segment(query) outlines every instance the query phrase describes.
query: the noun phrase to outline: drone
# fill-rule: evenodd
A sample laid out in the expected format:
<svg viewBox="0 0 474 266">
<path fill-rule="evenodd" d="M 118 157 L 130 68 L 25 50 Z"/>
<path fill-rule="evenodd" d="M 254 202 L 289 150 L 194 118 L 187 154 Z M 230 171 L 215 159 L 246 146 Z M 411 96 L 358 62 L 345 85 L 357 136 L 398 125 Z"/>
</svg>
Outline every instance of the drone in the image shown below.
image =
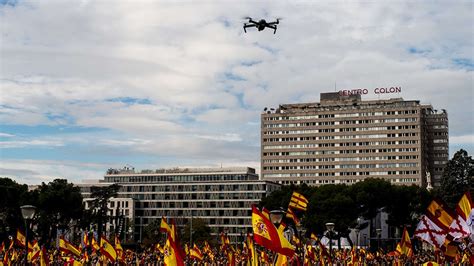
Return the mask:
<svg viewBox="0 0 474 266">
<path fill-rule="evenodd" d="M 260 31 L 264 30 L 266 27 L 269 28 L 274 29 L 274 35 L 276 32 L 277 28 L 277 24 L 279 24 L 279 20 L 282 18 L 277 18 L 276 21 L 272 22 L 266 22 L 266 20 L 264 19 L 259 20 L 258 22 L 249 17 L 245 17 L 250 21 L 248 23 L 244 23 L 244 24 L 243 28 L 245 33 L 247 33 L 246 28 L 253 27 L 255 27 Z"/>
</svg>

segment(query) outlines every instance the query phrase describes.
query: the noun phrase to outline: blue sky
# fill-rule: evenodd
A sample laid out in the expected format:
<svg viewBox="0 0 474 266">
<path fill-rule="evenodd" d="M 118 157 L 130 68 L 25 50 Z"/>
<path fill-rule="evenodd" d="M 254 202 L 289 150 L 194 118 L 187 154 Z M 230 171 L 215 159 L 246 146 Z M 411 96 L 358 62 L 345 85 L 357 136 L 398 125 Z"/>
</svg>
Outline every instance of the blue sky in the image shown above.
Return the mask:
<svg viewBox="0 0 474 266">
<path fill-rule="evenodd" d="M 448 111 L 450 127 L 450 154 L 462 148 L 474 154 L 473 17 L 473 3 L 468 1 L 393 1 L 389 3 L 346 1 L 301 1 L 297 2 L 271 1 L 207 1 L 203 3 L 155 1 L 0 1 L 1 44 L 0 53 L 0 176 L 10 176 L 22 183 L 36 184 L 60 177 L 76 182 L 85 179 L 100 179 L 108 168 L 132 165 L 139 169 L 185 166 L 244 166 L 259 167 L 260 137 L 260 114 L 264 107 L 274 107 L 284 103 L 319 101 L 319 93 L 340 89 L 402 86 L 402 93 L 396 96 L 420 101 Z M 249 30 L 245 35 L 241 26 L 246 16 L 269 19 L 283 17 L 277 32 Z M 378 98 L 368 94 L 365 99 Z"/>
</svg>

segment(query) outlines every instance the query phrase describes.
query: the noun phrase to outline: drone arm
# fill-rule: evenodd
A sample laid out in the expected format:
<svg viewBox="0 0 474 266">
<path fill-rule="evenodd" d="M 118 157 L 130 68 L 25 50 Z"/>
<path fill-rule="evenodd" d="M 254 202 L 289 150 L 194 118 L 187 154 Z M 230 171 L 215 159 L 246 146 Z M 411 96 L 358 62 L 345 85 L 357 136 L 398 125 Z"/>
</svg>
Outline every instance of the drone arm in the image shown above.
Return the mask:
<svg viewBox="0 0 474 266">
<path fill-rule="evenodd" d="M 248 25 L 250 24 L 244 24 L 243 28 L 245 33 L 246 33 L 246 28 L 253 27 L 257 27 L 255 26 L 257 25 L 253 24 Z"/>
<path fill-rule="evenodd" d="M 274 34 L 275 34 L 277 29 L 277 25 L 267 25 L 268 28 L 270 28 L 274 29 Z"/>
</svg>

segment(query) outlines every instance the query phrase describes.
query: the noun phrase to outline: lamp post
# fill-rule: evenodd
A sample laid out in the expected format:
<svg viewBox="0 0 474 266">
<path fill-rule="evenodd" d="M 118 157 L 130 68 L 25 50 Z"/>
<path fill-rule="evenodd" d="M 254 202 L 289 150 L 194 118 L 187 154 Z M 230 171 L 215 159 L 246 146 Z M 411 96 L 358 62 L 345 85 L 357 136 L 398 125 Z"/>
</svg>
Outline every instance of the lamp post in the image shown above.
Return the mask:
<svg viewBox="0 0 474 266">
<path fill-rule="evenodd" d="M 133 237 L 132 239 L 132 235 L 133 231 L 131 226 L 129 226 L 128 229 L 129 236 L 129 240 L 132 241 Z"/>
<path fill-rule="evenodd" d="M 332 263 L 332 234 L 334 230 L 335 224 L 331 222 L 329 222 L 325 224 L 326 227 L 328 232 L 329 242 L 329 255 L 331 263 Z"/>
<path fill-rule="evenodd" d="M 280 209 L 282 208 L 270 211 L 270 219 L 273 224 L 278 227 L 280 224 L 286 212 L 282 209 Z"/>
<path fill-rule="evenodd" d="M 21 209 L 22 217 L 24 218 L 25 222 L 25 265 L 28 265 L 28 232 L 30 221 L 34 216 L 36 211 L 36 207 L 32 205 L 25 205 L 20 207 Z"/>
<path fill-rule="evenodd" d="M 377 228 L 376 230 L 377 238 L 378 242 L 377 240 L 377 248 L 380 249 L 380 243 L 382 230 L 381 228 Z"/>
<path fill-rule="evenodd" d="M 360 240 L 359 236 L 360 230 L 362 219 L 363 218 L 359 217 L 357 219 L 357 225 L 355 229 L 356 235 L 356 243 L 357 249 L 360 245 Z"/>
</svg>

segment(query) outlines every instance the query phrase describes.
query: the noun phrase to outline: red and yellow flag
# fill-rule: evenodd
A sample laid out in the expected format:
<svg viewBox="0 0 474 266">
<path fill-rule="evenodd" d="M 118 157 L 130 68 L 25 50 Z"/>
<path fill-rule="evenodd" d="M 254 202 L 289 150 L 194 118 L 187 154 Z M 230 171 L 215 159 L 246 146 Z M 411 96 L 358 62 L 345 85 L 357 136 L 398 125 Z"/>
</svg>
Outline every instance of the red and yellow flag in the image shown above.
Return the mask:
<svg viewBox="0 0 474 266">
<path fill-rule="evenodd" d="M 69 253 L 79 257 L 81 256 L 81 253 L 79 249 L 72 244 L 66 240 L 61 236 L 59 240 L 59 247 L 60 251 L 67 253 Z"/>
<path fill-rule="evenodd" d="M 40 257 L 40 266 L 49 266 L 50 264 L 49 258 L 47 253 L 45 247 L 43 247 L 41 248 Z"/>
<path fill-rule="evenodd" d="M 164 262 L 166 266 L 184 266 L 184 262 L 179 253 L 174 242 L 172 241 L 170 236 L 168 236 L 166 243 L 163 249 L 164 250 L 163 255 L 164 253 Z"/>
<path fill-rule="evenodd" d="M 16 243 L 21 246 L 24 247 L 26 246 L 26 237 L 18 228 L 17 230 L 16 239 Z"/>
<path fill-rule="evenodd" d="M 117 253 L 117 258 L 119 262 L 124 262 L 125 260 L 125 255 L 123 249 L 121 245 L 120 240 L 116 235 L 115 237 L 115 249 Z"/>
<path fill-rule="evenodd" d="M 204 257 L 203 254 L 196 244 L 194 244 L 193 248 L 190 249 L 190 254 L 189 252 L 190 257 L 195 259 L 199 261 L 201 261 L 203 258 Z"/>
<path fill-rule="evenodd" d="M 410 237 L 408 232 L 406 228 L 404 228 L 401 240 L 397 246 L 397 252 L 399 252 L 399 253 L 407 256 L 408 257 L 412 257 L 413 255 L 413 251 Z"/>
<path fill-rule="evenodd" d="M 104 255 L 113 263 L 116 261 L 117 257 L 117 253 L 115 249 L 107 240 L 103 235 L 101 238 L 100 252 Z"/>
<path fill-rule="evenodd" d="M 290 200 L 289 207 L 293 208 L 298 210 L 305 211 L 307 210 L 307 206 L 309 202 L 303 195 L 297 192 L 293 192 L 293 193 Z"/>
<path fill-rule="evenodd" d="M 32 250 L 28 252 L 28 260 L 31 262 L 38 258 L 41 250 L 39 245 L 37 241 L 34 241 L 34 244 L 32 246 Z"/>
<path fill-rule="evenodd" d="M 300 223 L 300 221 L 296 215 L 291 208 L 288 208 L 286 213 L 286 217 L 290 219 L 292 219 L 296 226 L 297 224 L 297 227 Z"/>
<path fill-rule="evenodd" d="M 267 217 L 262 214 L 255 206 L 252 206 L 252 225 L 254 241 L 258 244 L 262 246 L 275 252 L 279 250 L 279 240 L 278 233 L 275 227 Z"/>
<path fill-rule="evenodd" d="M 445 230 L 448 230 L 455 216 L 453 212 L 449 209 L 445 203 L 438 199 L 434 199 L 430 204 L 427 209 L 427 216 L 440 227 Z"/>
</svg>

